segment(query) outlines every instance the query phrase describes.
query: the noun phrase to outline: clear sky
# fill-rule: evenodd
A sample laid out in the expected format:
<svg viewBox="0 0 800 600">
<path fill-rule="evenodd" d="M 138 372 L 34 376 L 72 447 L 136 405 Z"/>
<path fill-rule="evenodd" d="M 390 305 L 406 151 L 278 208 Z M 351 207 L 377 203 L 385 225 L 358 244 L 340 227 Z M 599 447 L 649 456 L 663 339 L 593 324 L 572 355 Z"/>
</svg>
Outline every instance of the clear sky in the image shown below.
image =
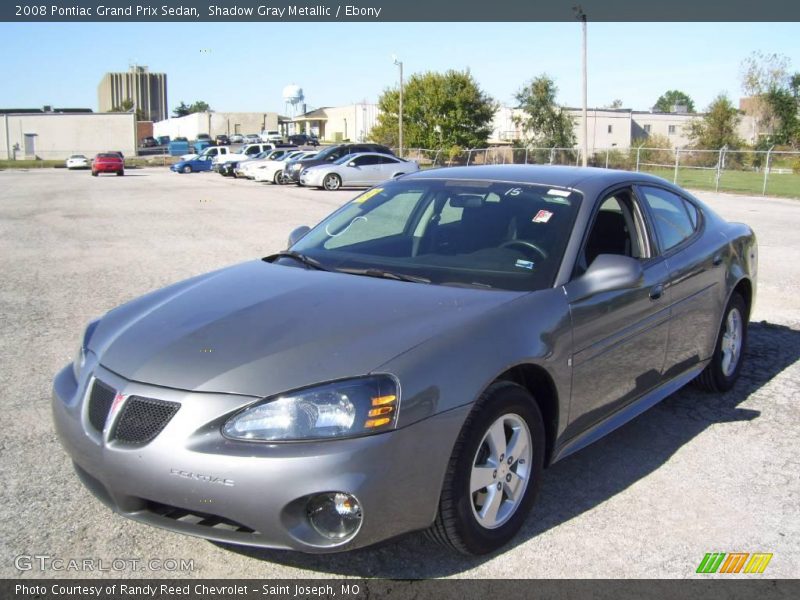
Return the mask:
<svg viewBox="0 0 800 600">
<path fill-rule="evenodd" d="M 469 68 L 483 89 L 504 104 L 512 104 L 514 92 L 528 79 L 545 71 L 557 81 L 560 104 L 580 106 L 580 25 L 576 23 L 185 23 L 65 23 L 19 24 L 1 23 L 0 28 L 0 108 L 40 107 L 46 104 L 97 109 L 97 85 L 106 71 L 125 71 L 131 62 L 168 74 L 168 102 L 171 110 L 181 101 L 203 100 L 219 111 L 283 111 L 282 88 L 291 82 L 302 86 L 309 108 L 375 100 L 385 88 L 397 84 L 398 73 L 390 57 L 395 53 L 404 63 L 405 73 Z M 589 23 L 589 106 L 605 106 L 618 97 L 625 107 L 646 111 L 667 88 L 686 91 L 701 110 L 719 93 L 725 91 L 735 100 L 740 96 L 740 62 L 753 50 L 788 55 L 793 69 L 800 72 L 800 23 Z"/>
</svg>

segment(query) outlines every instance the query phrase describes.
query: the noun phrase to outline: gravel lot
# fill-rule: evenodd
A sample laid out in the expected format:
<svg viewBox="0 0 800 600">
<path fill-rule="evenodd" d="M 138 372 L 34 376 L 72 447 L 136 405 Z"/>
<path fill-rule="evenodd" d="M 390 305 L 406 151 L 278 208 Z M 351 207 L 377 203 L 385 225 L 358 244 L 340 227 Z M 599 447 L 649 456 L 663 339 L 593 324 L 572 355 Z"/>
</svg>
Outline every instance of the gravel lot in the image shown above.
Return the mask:
<svg viewBox="0 0 800 600">
<path fill-rule="evenodd" d="M 332 193 L 225 179 L 213 174 L 176 175 L 161 169 L 138 169 L 123 177 L 91 178 L 88 173 L 59 170 L 0 171 L 0 343 L 5 355 L 0 365 L 1 418 L 0 457 L 4 482 L 0 489 L 0 577 L 93 576 L 87 572 L 17 571 L 13 557 L 31 554 L 83 559 L 193 559 L 192 573 L 122 570 L 116 576 L 281 577 L 432 577 L 501 578 L 538 577 L 691 577 L 705 552 L 774 552 L 765 575 L 777 578 L 800 576 L 800 234 L 800 202 L 706 193 L 697 194 L 727 218 L 748 222 L 757 232 L 760 244 L 760 281 L 747 358 L 740 382 L 733 391 L 719 397 L 685 389 L 603 440 L 548 470 L 538 505 L 521 534 L 504 552 L 477 560 L 451 555 L 417 534 L 345 555 L 316 556 L 228 547 L 152 528 L 113 515 L 82 488 L 52 429 L 49 406 L 51 378 L 70 358 L 86 321 L 135 296 L 189 276 L 279 250 L 294 226 L 314 223 L 355 194 L 351 191 Z"/>
</svg>

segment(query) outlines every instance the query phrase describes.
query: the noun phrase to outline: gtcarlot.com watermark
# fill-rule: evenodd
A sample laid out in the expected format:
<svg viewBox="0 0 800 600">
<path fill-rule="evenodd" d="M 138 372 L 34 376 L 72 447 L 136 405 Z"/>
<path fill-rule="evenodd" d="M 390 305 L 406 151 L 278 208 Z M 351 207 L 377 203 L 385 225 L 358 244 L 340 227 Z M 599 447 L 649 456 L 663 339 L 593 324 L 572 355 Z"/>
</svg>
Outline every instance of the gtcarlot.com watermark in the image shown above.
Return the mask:
<svg viewBox="0 0 800 600">
<path fill-rule="evenodd" d="M 143 572 L 193 572 L 195 567 L 193 559 L 173 558 L 107 558 L 85 557 L 78 558 L 72 557 L 62 557 L 44 554 L 22 554 L 14 557 L 14 565 L 17 570 L 23 572 L 31 571 L 46 572 L 127 572 L 132 571 Z"/>
</svg>

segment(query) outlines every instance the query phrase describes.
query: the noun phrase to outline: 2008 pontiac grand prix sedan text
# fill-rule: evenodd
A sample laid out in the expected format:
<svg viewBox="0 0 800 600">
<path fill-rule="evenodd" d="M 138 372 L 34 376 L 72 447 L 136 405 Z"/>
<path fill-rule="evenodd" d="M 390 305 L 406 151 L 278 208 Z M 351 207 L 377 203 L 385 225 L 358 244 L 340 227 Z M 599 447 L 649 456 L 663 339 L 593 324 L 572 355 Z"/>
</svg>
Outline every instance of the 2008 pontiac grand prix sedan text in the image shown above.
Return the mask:
<svg viewBox="0 0 800 600">
<path fill-rule="evenodd" d="M 88 325 L 74 361 L 55 378 L 53 408 L 56 428 L 84 484 L 112 509 L 127 517 L 180 532 L 240 544 L 321 552 L 361 547 L 412 530 L 427 530 L 434 539 L 464 553 L 485 553 L 504 545 L 519 529 L 538 493 L 544 468 L 605 435 L 692 380 L 711 390 L 729 390 L 740 371 L 756 284 L 757 248 L 753 232 L 743 224 L 727 223 L 690 194 L 658 178 L 637 173 L 555 167 L 487 166 L 439 169 L 407 175 L 359 195 L 314 228 L 294 231 L 287 251 L 184 281 L 127 303 Z"/>
</svg>

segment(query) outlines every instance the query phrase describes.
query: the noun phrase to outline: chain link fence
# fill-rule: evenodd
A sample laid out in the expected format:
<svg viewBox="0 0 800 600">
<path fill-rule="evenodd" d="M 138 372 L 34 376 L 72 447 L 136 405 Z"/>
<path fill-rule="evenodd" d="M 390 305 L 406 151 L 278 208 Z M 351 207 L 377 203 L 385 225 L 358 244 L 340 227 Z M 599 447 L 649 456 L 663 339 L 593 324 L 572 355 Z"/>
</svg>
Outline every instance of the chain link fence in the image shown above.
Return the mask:
<svg viewBox="0 0 800 600">
<path fill-rule="evenodd" d="M 651 148 L 643 146 L 626 149 L 611 148 L 597 150 L 588 156 L 589 166 L 651 173 L 688 188 L 751 194 L 800 197 L 800 152 L 768 150 L 708 150 Z M 477 149 L 433 149 L 407 148 L 402 152 L 405 158 L 417 161 L 421 168 L 499 164 L 578 165 L 582 164 L 582 152 L 575 148 L 521 148 L 501 146 Z"/>
</svg>

